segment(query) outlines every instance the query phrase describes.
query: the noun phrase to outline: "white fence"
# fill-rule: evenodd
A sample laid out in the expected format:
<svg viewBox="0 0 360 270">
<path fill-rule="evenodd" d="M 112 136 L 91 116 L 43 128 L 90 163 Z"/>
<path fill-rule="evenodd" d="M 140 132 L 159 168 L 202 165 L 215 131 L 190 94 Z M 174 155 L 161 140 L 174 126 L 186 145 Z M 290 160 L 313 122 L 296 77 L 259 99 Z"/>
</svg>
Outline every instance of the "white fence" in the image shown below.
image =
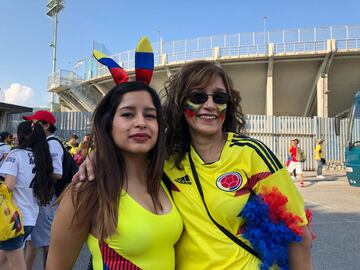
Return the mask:
<svg viewBox="0 0 360 270">
<path fill-rule="evenodd" d="M 344 159 L 344 152 L 347 135 L 347 119 L 341 120 L 340 131 L 340 136 L 335 135 L 335 122 L 334 118 L 304 117 L 295 117 L 255 115 L 247 115 L 246 120 L 245 133 L 252 137 L 263 141 L 278 156 L 281 161 L 285 162 L 287 158 L 291 138 L 296 137 L 300 140 L 300 146 L 304 151 L 307 158 L 304 164 L 304 170 L 314 170 L 315 166 L 314 161 L 314 147 L 317 139 L 321 138 L 325 139 L 324 148 L 324 154 L 327 161 L 327 166 L 332 167 L 343 168 Z M 56 134 L 61 137 L 65 138 L 69 138 L 71 134 L 76 133 L 80 138 L 91 131 L 91 112 L 64 112 L 55 114 L 57 120 L 56 124 L 57 128 Z M 7 121 L 7 130 L 14 133 L 18 124 L 21 120 L 23 114 L 9 114 Z"/>
<path fill-rule="evenodd" d="M 347 135 L 347 119 L 341 120 L 340 125 L 340 137 L 335 134 L 335 118 L 303 117 L 295 117 L 255 115 L 248 115 L 246 118 L 246 132 L 249 136 L 263 141 L 278 156 L 281 161 L 286 161 L 291 139 L 296 136 L 300 142 L 300 146 L 304 151 L 307 158 L 304 164 L 304 170 L 312 170 L 315 168 L 314 159 L 314 149 L 316 142 L 319 138 L 325 139 L 323 147 L 325 159 L 328 161 L 327 166 L 332 167 L 338 167 L 343 168 L 343 164 L 345 159 L 344 152 Z"/>
</svg>

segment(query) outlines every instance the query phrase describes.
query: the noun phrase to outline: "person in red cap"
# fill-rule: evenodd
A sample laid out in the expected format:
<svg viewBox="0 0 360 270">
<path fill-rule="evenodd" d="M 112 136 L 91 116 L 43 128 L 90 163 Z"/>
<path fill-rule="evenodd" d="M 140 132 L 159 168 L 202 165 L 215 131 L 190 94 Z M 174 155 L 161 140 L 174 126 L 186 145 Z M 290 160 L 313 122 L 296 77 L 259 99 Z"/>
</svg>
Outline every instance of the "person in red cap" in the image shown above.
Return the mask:
<svg viewBox="0 0 360 270">
<path fill-rule="evenodd" d="M 28 243 L 26 249 L 26 264 L 31 267 L 36 256 L 36 248 L 42 248 L 44 255 L 44 267 L 46 261 L 50 239 L 51 225 L 56 209 L 53 205 L 56 199 L 55 196 L 48 206 L 40 207 L 37 222 L 31 234 L 31 242 Z M 52 160 L 54 170 L 53 173 L 55 180 L 61 180 L 63 171 L 62 163 L 64 152 L 61 144 L 55 137 L 54 133 L 56 130 L 55 124 L 56 120 L 55 116 L 50 112 L 45 110 L 40 110 L 29 116 L 23 116 L 23 120 L 31 120 L 41 124 L 46 135 Z"/>
<path fill-rule="evenodd" d="M 54 115 L 50 112 L 45 110 L 38 110 L 40 111 L 36 111 L 33 115 L 27 116 L 23 116 L 23 119 L 26 120 L 33 120 L 40 121 L 41 124 L 42 122 L 43 128 L 46 129 L 44 126 L 45 125 L 49 124 L 49 127 L 52 126 L 51 130 L 49 130 L 50 133 L 54 133 L 56 131 L 55 122 L 56 124 L 56 119 Z"/>
</svg>

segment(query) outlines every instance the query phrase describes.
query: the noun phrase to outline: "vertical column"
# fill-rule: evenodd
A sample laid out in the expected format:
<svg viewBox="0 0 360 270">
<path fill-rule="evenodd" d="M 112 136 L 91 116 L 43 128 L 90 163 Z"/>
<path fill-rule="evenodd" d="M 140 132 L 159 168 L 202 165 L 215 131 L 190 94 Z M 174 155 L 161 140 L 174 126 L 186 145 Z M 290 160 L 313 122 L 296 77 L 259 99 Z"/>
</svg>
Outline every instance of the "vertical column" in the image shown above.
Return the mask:
<svg viewBox="0 0 360 270">
<path fill-rule="evenodd" d="M 270 78 L 268 75 L 266 85 L 266 115 L 268 115 L 272 116 L 273 114 L 273 79 L 272 75 Z"/>
<path fill-rule="evenodd" d="M 318 80 L 317 85 L 317 116 L 320 117 L 328 117 L 328 75 L 324 73 L 322 73 Z"/>
<path fill-rule="evenodd" d="M 328 86 L 328 74 L 324 74 L 323 83 L 323 102 L 324 110 L 323 108 L 324 117 L 328 117 L 328 95 L 329 91 Z"/>
<path fill-rule="evenodd" d="M 268 63 L 268 67 L 266 81 L 266 115 L 273 115 L 273 59 L 274 49 L 274 45 L 273 43 L 269 43 L 268 46 L 268 54 L 269 58 Z"/>
<path fill-rule="evenodd" d="M 215 61 L 219 59 L 217 58 L 220 58 L 220 48 L 218 47 L 214 47 L 213 50 L 213 57 Z"/>
</svg>

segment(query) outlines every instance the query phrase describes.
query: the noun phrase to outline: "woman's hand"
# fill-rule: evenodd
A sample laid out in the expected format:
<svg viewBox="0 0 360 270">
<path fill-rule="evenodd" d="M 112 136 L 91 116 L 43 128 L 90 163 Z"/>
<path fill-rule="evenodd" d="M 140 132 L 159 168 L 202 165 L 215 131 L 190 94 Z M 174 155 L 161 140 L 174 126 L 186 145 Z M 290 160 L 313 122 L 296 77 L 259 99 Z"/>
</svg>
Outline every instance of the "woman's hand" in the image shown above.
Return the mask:
<svg viewBox="0 0 360 270">
<path fill-rule="evenodd" d="M 307 226 L 302 226 L 303 230 L 302 239 L 300 242 L 291 243 L 289 246 L 289 255 L 290 269 L 295 270 L 311 270 L 312 268 L 311 248 L 312 242 L 312 238 L 309 230 Z"/>
<path fill-rule="evenodd" d="M 83 163 L 79 166 L 79 171 L 73 176 L 72 180 L 73 182 L 84 181 L 93 181 L 95 178 L 94 167 L 94 157 L 95 153 L 94 152 L 90 152 L 87 156 Z"/>
</svg>

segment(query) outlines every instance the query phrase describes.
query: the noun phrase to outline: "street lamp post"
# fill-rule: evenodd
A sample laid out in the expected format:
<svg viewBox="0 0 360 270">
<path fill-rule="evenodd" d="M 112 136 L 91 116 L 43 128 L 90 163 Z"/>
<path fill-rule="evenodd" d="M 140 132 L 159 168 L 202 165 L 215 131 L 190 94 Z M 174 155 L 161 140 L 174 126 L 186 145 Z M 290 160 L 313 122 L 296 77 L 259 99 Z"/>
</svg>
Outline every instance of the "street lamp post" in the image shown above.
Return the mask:
<svg viewBox="0 0 360 270">
<path fill-rule="evenodd" d="M 55 82 L 56 62 L 57 37 L 58 12 L 59 13 L 64 7 L 64 0 L 47 0 L 46 9 L 47 7 L 46 15 L 52 18 L 53 20 L 53 42 L 48 45 L 52 48 L 52 74 L 51 85 Z M 55 94 L 52 90 L 52 98 L 50 111 L 54 111 L 55 98 Z"/>
<path fill-rule="evenodd" d="M 157 41 L 159 45 L 159 63 L 160 65 L 163 64 L 163 40 L 162 36 L 161 31 L 157 31 L 156 35 L 157 37 Z"/>
<path fill-rule="evenodd" d="M 264 16 L 263 19 L 263 36 L 264 44 L 266 44 L 266 24 L 267 16 Z"/>
</svg>

